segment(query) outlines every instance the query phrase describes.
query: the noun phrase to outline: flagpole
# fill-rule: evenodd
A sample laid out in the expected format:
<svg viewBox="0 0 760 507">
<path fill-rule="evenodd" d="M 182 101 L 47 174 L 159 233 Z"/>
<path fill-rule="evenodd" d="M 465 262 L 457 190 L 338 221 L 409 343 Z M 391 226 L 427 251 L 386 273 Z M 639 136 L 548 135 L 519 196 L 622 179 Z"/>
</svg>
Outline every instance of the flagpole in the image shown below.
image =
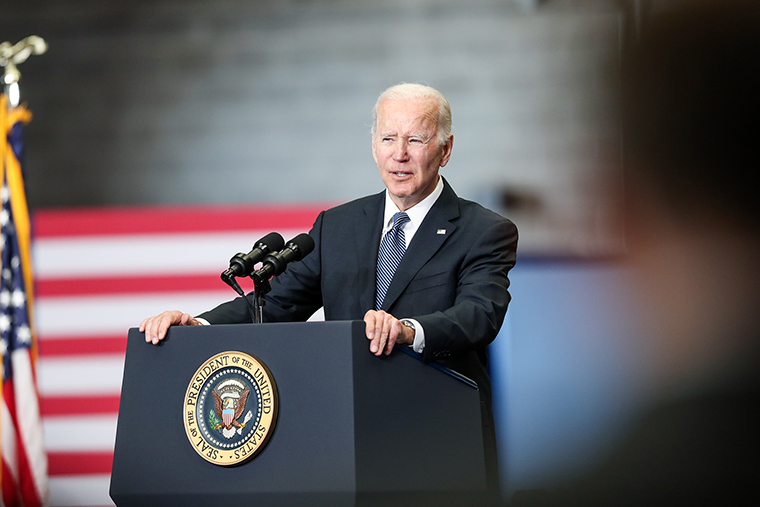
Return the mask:
<svg viewBox="0 0 760 507">
<path fill-rule="evenodd" d="M 20 101 L 20 94 L 19 83 L 21 76 L 17 66 L 27 60 L 29 56 L 44 54 L 49 47 L 43 38 L 32 35 L 20 41 L 14 45 L 7 41 L 0 43 L 0 66 L 4 68 L 3 77 L 3 89 L 5 94 L 8 99 L 7 107 L 11 108 L 19 106 Z"/>
<path fill-rule="evenodd" d="M 23 63 L 32 55 L 42 55 L 47 51 L 48 45 L 42 37 L 31 35 L 14 44 L 7 41 L 0 43 L 0 64 L 3 68 L 2 87 L 3 102 L 2 107 L 2 127 L 4 135 L 0 143 L 0 187 L 6 181 L 9 162 L 6 158 L 10 149 L 9 141 L 5 138 L 8 134 L 6 128 L 11 126 L 17 121 L 30 122 L 31 114 L 24 108 L 19 108 L 20 100 L 20 92 L 19 83 L 21 76 L 18 65 Z M 23 208 L 24 214 L 28 214 L 28 208 L 25 197 L 25 192 L 23 190 L 17 193 L 22 203 L 15 206 Z M 2 365 L 0 365 L 0 375 L 2 375 Z M 19 182 L 23 188 L 23 179 Z M 28 284 L 31 291 L 31 279 Z M 0 392 L 0 402 L 3 400 Z M 31 273 L 30 268 L 25 271 Z M 0 485 L 3 480 L 0 476 Z M 26 238 L 26 233 L 21 236 Z M 33 322 L 29 323 L 33 326 Z"/>
<path fill-rule="evenodd" d="M 5 153 L 7 141 L 6 126 L 7 122 L 6 115 L 8 111 L 8 107 L 6 103 L 6 92 L 0 95 L 0 129 L 3 133 L 3 138 L 0 142 L 0 173 L 4 174 L 5 168 Z M 4 352 L 0 356 L 0 408 L 4 407 L 3 393 L 4 365 Z M 2 416 L 0 416 L 0 465 L 2 462 L 2 457 L 3 445 L 1 436 L 3 425 Z M 3 473 L 0 469 L 0 496 L 2 493 L 3 489 Z M 0 174 L 0 181 L 2 181 L 3 176 Z M 6 91 L 4 87 L 3 92 Z"/>
<path fill-rule="evenodd" d="M 0 505 L 4 497 L 20 500 L 25 505 L 31 507 L 48 507 L 50 503 L 47 473 L 47 459 L 45 453 L 35 369 L 37 346 L 33 315 L 33 290 L 30 251 L 31 232 L 20 157 L 21 126 L 31 121 L 31 114 L 20 102 L 19 82 L 21 75 L 17 67 L 31 56 L 46 53 L 47 45 L 41 37 L 30 36 L 12 46 L 9 42 L 0 43 L 0 64 L 3 68 L 0 101 L 0 129 L 4 133 L 0 143 L 0 181 L 2 208 L 0 215 L 2 238 L 1 247 L 3 275 L 1 280 L 4 292 L 19 294 L 15 301 L 1 304 L 2 313 L 2 360 L 0 364 L 0 406 L 3 410 L 0 432 L 17 444 L 7 447 L 12 450 L 7 457 L 0 438 L 0 457 L 3 467 L 0 477 Z M 14 395 L 3 400 L 2 393 L 7 387 Z"/>
</svg>

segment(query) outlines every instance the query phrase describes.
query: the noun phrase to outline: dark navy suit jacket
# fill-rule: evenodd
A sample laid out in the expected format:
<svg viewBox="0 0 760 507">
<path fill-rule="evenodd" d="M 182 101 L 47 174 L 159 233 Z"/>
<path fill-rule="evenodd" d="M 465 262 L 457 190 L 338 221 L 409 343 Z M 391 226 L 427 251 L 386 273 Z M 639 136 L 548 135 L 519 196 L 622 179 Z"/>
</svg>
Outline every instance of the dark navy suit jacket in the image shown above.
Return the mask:
<svg viewBox="0 0 760 507">
<path fill-rule="evenodd" d="M 436 361 L 476 381 L 481 391 L 481 397 L 490 413 L 491 390 L 488 376 L 486 347 L 496 336 L 501 326 L 510 300 L 508 272 L 516 262 L 517 229 L 512 222 L 472 202 L 459 198 L 444 179 L 444 189 L 415 234 L 396 272 L 385 298 L 383 309 L 398 318 L 414 318 L 422 325 L 425 335 L 424 361 Z M 264 322 L 304 321 L 323 306 L 326 320 L 361 320 L 367 311 L 374 308 L 376 267 L 386 194 L 382 192 L 321 212 L 310 233 L 316 243 L 315 250 L 300 262 L 291 263 L 285 273 L 273 279 L 264 309 Z M 250 313 L 241 297 L 200 315 L 212 324 L 250 322 Z"/>
</svg>

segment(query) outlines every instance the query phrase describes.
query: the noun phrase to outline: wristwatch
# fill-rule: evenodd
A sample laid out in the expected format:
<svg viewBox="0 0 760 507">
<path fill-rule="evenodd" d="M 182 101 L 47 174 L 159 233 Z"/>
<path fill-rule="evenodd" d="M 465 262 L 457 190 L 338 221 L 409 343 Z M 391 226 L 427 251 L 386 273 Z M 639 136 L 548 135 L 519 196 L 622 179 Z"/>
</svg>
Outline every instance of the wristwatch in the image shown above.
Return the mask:
<svg viewBox="0 0 760 507">
<path fill-rule="evenodd" d="M 405 319 L 400 319 L 400 323 L 401 323 L 407 327 L 408 327 L 415 331 L 416 334 L 416 329 L 413 323 L 408 319 L 404 318 Z"/>
</svg>

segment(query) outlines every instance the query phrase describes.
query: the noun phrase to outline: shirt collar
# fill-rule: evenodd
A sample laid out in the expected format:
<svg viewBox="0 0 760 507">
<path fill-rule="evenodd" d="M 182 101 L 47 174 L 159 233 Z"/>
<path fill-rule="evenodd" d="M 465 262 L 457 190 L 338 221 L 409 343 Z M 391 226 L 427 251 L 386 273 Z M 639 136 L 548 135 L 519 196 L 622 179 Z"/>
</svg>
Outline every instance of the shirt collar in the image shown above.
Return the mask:
<svg viewBox="0 0 760 507">
<path fill-rule="evenodd" d="M 443 179 L 439 174 L 437 184 L 433 192 L 421 201 L 405 211 L 410 219 L 410 223 L 414 226 L 415 230 L 422 222 L 429 211 L 442 193 L 444 186 Z M 385 207 L 383 227 L 385 231 L 391 228 L 393 224 L 393 217 L 399 210 L 386 188 L 385 197 Z"/>
</svg>

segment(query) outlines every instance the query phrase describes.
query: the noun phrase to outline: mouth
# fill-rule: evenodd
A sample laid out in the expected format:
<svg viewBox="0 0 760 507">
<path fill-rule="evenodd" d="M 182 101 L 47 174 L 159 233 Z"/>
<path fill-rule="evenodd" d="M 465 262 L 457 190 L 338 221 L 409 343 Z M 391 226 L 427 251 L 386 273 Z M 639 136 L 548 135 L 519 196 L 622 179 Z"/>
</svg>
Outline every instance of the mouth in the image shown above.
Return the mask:
<svg viewBox="0 0 760 507">
<path fill-rule="evenodd" d="M 408 177 L 411 177 L 412 173 L 408 172 L 398 171 L 391 171 L 390 174 L 397 178 L 404 179 Z"/>
</svg>

